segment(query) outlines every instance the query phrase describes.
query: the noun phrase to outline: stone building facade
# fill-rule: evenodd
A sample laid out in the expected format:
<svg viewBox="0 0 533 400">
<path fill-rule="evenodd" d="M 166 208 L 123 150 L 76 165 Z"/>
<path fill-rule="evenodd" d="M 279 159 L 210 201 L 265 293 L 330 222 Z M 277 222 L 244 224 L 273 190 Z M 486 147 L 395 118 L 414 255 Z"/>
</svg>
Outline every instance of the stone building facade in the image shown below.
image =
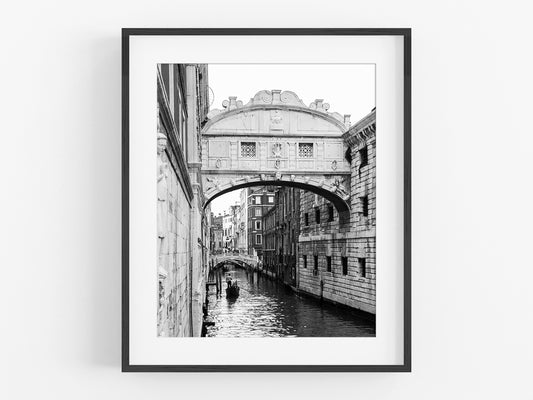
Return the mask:
<svg viewBox="0 0 533 400">
<path fill-rule="evenodd" d="M 242 190 L 246 191 L 247 225 L 248 254 L 258 256 L 260 260 L 262 259 L 263 247 L 263 238 L 262 217 L 274 203 L 274 187 L 249 187 Z"/>
<path fill-rule="evenodd" d="M 215 216 L 211 213 L 211 219 L 210 230 L 211 234 L 210 245 L 210 250 L 212 254 L 218 254 L 222 252 L 223 248 L 223 216 L 221 215 Z"/>
<path fill-rule="evenodd" d="M 157 277 L 158 293 L 157 336 L 200 336 L 203 316 L 202 309 L 205 296 L 205 282 L 207 275 L 207 261 L 210 235 L 208 230 L 209 218 L 205 215 L 203 205 L 205 203 L 200 175 L 201 163 L 201 127 L 205 122 L 208 111 L 207 65 L 185 64 L 159 64 L 157 68 L 157 240 Z"/>
<path fill-rule="evenodd" d="M 248 254 L 248 212 L 247 195 L 248 191 L 246 189 L 242 189 L 239 194 L 239 203 L 240 205 L 239 214 L 237 217 L 237 251 L 242 254 Z"/>
<path fill-rule="evenodd" d="M 225 212 L 223 216 L 223 232 L 224 252 L 233 252 L 237 251 L 237 249 L 239 238 L 238 222 L 240 214 L 240 204 L 236 204 L 229 207 L 228 213 Z"/>
<path fill-rule="evenodd" d="M 274 205 L 262 216 L 263 226 L 263 269 L 288 285 L 293 287 L 297 287 L 298 244 L 300 220 L 300 189 L 289 187 L 281 187 L 276 190 L 274 200 Z"/>
<path fill-rule="evenodd" d="M 351 167 L 350 190 L 351 217 L 349 226 L 340 224 L 337 211 L 333 205 L 321 197 L 309 192 L 302 192 L 300 198 L 301 217 L 300 221 L 298 285 L 300 291 L 374 314 L 376 305 L 376 238 L 375 234 L 376 212 L 376 190 L 375 109 L 370 114 L 350 128 L 343 136 L 346 146 L 346 158 Z"/>
</svg>

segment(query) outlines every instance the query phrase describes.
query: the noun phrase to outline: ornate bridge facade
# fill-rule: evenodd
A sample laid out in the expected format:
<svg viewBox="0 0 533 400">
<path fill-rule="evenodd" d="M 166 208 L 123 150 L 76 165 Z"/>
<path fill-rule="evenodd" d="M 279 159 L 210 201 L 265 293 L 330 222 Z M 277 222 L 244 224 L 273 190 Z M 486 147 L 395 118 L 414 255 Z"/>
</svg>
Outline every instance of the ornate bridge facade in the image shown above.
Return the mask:
<svg viewBox="0 0 533 400">
<path fill-rule="evenodd" d="M 350 165 L 345 156 L 348 149 L 341 135 L 350 128 L 349 115 L 330 113 L 328 104 L 319 98 L 307 107 L 294 92 L 276 90 L 259 92 L 246 104 L 232 96 L 223 102 L 224 110 L 212 110 L 208 115 L 209 119 L 202 131 L 202 175 L 205 199 L 204 206 L 217 197 L 233 190 L 253 186 L 291 186 L 317 193 L 332 202 L 338 210 L 341 221 L 349 221 L 350 215 L 349 203 L 351 176 Z"/>
</svg>

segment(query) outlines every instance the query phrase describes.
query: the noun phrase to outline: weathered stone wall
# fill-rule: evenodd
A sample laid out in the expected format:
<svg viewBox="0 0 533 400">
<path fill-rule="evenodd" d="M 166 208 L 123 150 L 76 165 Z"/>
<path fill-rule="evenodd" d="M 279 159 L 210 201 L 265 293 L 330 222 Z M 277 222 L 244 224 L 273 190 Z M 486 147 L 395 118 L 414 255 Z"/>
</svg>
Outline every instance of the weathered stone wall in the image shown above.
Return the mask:
<svg viewBox="0 0 533 400">
<path fill-rule="evenodd" d="M 358 123 L 344 135 L 349 147 L 348 153 L 351 158 L 351 188 L 350 192 L 351 218 L 349 231 L 340 228 L 337 210 L 333 209 L 333 221 L 329 221 L 331 204 L 324 199 L 311 193 L 302 191 L 300 199 L 302 212 L 300 223 L 298 283 L 301 291 L 358 309 L 375 314 L 376 300 L 376 242 L 375 238 L 376 204 L 375 113 L 373 112 Z M 317 224 L 316 213 L 317 209 L 320 213 L 320 222 Z"/>
<path fill-rule="evenodd" d="M 170 167 L 160 183 L 166 190 L 166 201 L 159 200 L 158 219 L 158 258 L 159 288 L 160 294 L 158 316 L 158 336 L 190 336 L 190 281 L 189 283 L 191 253 L 190 248 L 190 207 L 184 191 L 180 184 L 176 172 Z M 170 165 L 166 151 L 162 156 L 163 163 Z"/>
<path fill-rule="evenodd" d="M 208 247 L 210 243 L 208 224 L 203 208 L 205 201 L 200 177 L 201 157 L 200 127 L 206 112 L 205 103 L 202 99 L 207 95 L 206 85 L 202 84 L 201 71 L 205 71 L 205 66 L 194 65 L 160 64 L 158 68 L 158 80 L 157 93 L 158 97 L 157 144 L 157 230 L 158 252 L 157 260 L 158 292 L 157 330 L 158 336 L 200 336 L 203 318 L 202 310 L 205 300 L 205 286 L 208 270 L 207 263 Z"/>
</svg>

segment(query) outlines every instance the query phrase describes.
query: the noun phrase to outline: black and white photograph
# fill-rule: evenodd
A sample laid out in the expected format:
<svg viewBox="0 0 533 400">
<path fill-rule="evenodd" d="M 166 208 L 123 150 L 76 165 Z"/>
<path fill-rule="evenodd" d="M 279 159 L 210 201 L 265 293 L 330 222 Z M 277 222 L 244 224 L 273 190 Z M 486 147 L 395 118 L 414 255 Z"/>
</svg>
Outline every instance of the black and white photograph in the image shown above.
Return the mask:
<svg viewBox="0 0 533 400">
<path fill-rule="evenodd" d="M 157 199 L 157 267 L 152 272 L 157 289 L 157 337 L 251 338 L 336 337 L 376 337 L 376 296 L 379 267 L 376 263 L 376 220 L 380 216 L 376 204 L 376 142 L 375 71 L 375 64 L 175 64 L 154 65 L 154 83 L 157 87 L 157 116 L 153 125 L 153 151 L 157 153 L 157 169 L 154 173 L 154 195 Z"/>
</svg>

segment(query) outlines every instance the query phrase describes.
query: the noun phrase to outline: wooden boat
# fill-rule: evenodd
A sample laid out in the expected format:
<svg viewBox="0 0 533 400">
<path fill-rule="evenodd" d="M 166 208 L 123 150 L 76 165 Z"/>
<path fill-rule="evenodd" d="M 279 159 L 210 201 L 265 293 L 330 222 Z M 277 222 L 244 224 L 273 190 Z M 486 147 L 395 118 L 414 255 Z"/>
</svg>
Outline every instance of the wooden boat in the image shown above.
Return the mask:
<svg viewBox="0 0 533 400">
<path fill-rule="evenodd" d="M 226 298 L 230 299 L 234 299 L 238 298 L 240 290 L 239 286 L 238 286 L 237 282 L 236 282 L 232 284 L 227 288 L 226 289 Z"/>
</svg>

